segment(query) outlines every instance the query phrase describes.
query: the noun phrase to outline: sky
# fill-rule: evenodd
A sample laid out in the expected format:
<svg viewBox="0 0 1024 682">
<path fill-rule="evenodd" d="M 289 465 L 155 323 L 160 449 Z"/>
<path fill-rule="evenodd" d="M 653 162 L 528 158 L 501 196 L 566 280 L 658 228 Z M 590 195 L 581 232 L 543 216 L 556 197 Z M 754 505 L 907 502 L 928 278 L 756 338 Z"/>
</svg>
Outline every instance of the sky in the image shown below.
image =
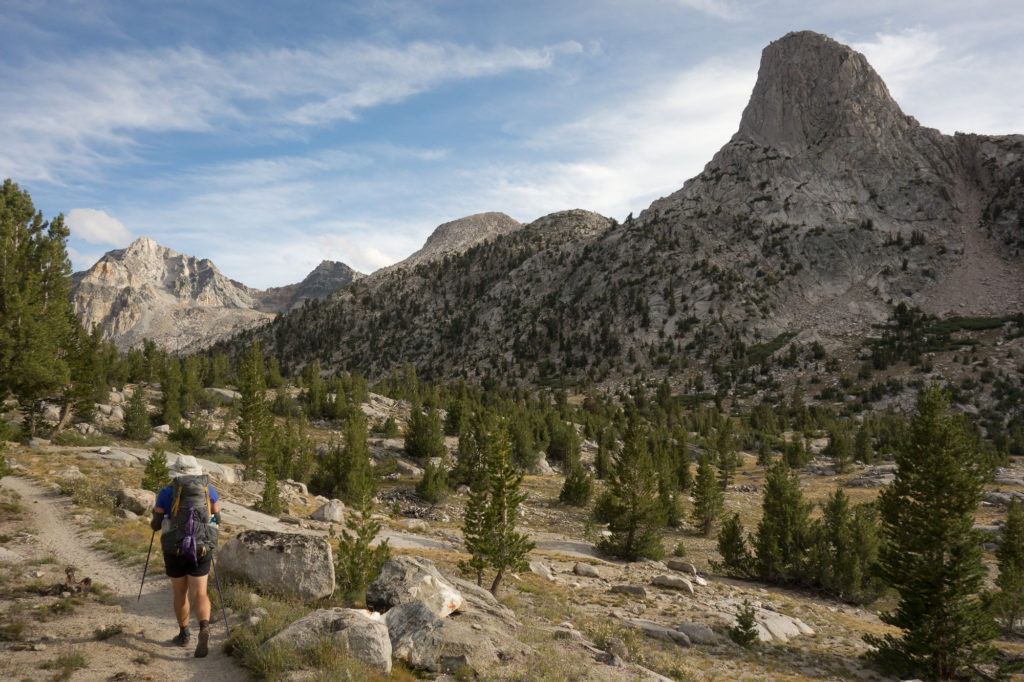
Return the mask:
<svg viewBox="0 0 1024 682">
<path fill-rule="evenodd" d="M 226 275 L 258 289 L 298 282 L 323 260 L 339 260 L 366 274 L 416 252 L 438 224 L 479 212 L 501 211 L 524 223 L 559 210 L 585 208 L 621 220 L 694 177 L 735 131 L 754 84 L 762 47 L 793 30 L 817 30 L 866 54 L 905 113 L 945 133 L 1024 134 L 1024 4 L 1018 0 L 985 1 L 795 0 L 350 0 L 275 0 L 226 2 L 216 0 L 2 0 L 0 9 L 0 177 L 16 181 L 48 219 L 63 213 L 71 231 L 68 248 L 74 271 L 87 269 L 105 253 L 144 235 L 180 253 L 210 259 Z"/>
</svg>

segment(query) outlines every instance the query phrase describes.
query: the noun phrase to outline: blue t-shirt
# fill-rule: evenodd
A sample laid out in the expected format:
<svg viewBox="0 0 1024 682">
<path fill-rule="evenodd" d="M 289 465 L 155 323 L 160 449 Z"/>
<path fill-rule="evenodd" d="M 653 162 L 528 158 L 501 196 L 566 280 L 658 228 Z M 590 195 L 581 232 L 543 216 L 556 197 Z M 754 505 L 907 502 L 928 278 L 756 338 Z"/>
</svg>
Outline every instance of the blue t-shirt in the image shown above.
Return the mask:
<svg viewBox="0 0 1024 682">
<path fill-rule="evenodd" d="M 172 486 L 168 486 L 161 489 L 158 494 L 153 508 L 159 508 L 164 510 L 165 515 L 169 514 L 173 501 L 173 490 Z M 208 484 L 207 489 L 209 494 L 211 507 L 219 498 L 213 486 Z"/>
</svg>

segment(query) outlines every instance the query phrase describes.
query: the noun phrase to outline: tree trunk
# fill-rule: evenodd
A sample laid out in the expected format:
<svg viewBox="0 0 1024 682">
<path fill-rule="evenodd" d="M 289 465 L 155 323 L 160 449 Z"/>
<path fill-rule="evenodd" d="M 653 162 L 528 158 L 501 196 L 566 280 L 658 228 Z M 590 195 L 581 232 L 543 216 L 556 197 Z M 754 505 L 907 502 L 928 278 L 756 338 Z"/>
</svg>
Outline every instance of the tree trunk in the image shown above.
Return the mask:
<svg viewBox="0 0 1024 682">
<path fill-rule="evenodd" d="M 72 413 L 72 408 L 71 401 L 67 400 L 64 404 L 61 417 L 53 433 L 54 436 L 64 429 L 69 421 Z"/>
<path fill-rule="evenodd" d="M 490 589 L 491 594 L 496 597 L 498 589 L 504 574 L 504 569 L 499 569 L 491 586 Z"/>
</svg>

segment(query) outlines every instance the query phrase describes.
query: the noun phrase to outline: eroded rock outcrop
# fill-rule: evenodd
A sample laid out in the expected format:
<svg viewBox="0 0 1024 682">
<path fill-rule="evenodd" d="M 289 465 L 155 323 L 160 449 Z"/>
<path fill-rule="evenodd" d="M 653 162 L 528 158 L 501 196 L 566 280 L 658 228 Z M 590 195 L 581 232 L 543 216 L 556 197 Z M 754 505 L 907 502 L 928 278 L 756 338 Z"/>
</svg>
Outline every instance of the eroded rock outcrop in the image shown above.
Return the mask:
<svg viewBox="0 0 1024 682">
<path fill-rule="evenodd" d="M 250 581 L 261 589 L 270 592 L 287 592 L 303 599 L 318 599 L 330 596 L 335 590 L 335 579 L 333 553 L 326 539 L 318 536 L 254 530 L 248 530 L 240 533 L 220 547 L 216 555 L 217 569 L 225 575 L 236 575 Z"/>
</svg>

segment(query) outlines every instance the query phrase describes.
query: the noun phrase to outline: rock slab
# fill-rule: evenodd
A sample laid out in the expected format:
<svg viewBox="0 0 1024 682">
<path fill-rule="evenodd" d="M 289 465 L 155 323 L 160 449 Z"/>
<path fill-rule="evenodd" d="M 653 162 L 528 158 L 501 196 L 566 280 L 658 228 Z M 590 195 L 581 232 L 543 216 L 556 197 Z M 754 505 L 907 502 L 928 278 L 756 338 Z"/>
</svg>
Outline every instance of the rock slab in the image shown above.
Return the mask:
<svg viewBox="0 0 1024 682">
<path fill-rule="evenodd" d="M 216 554 L 217 569 L 228 575 L 237 575 L 250 581 L 267 592 L 288 592 L 302 599 L 321 599 L 331 595 L 335 588 L 334 560 L 330 546 L 325 538 L 315 536 L 271 531 L 249 530 L 240 533 L 223 545 Z"/>
</svg>

